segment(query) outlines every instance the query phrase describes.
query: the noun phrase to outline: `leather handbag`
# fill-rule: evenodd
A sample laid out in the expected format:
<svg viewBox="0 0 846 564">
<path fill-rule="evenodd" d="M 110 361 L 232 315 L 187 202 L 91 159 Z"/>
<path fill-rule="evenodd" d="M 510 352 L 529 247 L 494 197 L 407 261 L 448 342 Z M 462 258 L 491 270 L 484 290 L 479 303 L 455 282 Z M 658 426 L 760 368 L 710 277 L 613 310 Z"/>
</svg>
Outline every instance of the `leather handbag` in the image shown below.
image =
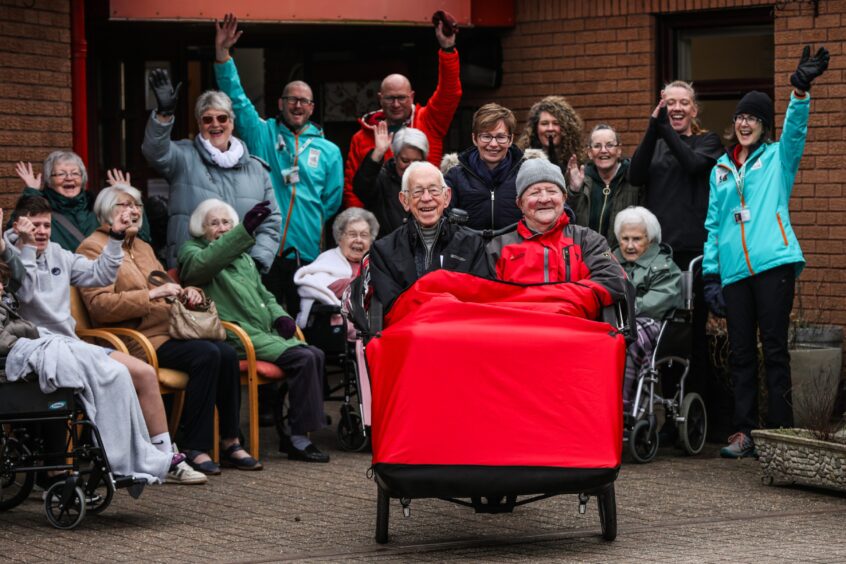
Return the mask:
<svg viewBox="0 0 846 564">
<path fill-rule="evenodd" d="M 204 294 L 202 290 L 196 289 L 203 295 L 203 301 L 199 304 L 189 307 L 181 300 L 173 297 L 165 298 L 171 304 L 170 311 L 169 335 L 174 339 L 185 340 L 201 339 L 222 341 L 226 339 L 226 335 L 217 312 L 215 303 Z M 152 271 L 148 277 L 148 282 L 154 286 L 160 286 L 166 283 L 176 283 L 168 274 L 162 271 Z"/>
</svg>

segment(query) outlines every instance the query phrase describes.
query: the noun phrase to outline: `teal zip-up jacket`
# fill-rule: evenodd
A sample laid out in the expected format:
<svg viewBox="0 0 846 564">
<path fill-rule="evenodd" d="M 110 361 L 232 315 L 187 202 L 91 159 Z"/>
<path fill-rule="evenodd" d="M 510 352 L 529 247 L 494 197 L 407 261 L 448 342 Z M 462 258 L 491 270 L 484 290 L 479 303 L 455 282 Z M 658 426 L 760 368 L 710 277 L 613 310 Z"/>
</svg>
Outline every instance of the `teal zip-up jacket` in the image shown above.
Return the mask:
<svg viewBox="0 0 846 564">
<path fill-rule="evenodd" d="M 722 156 L 710 174 L 710 197 L 705 226 L 708 234 L 704 249 L 703 274 L 719 274 L 723 286 L 730 284 L 764 271 L 786 264 L 795 264 L 797 277 L 805 266 L 805 260 L 790 221 L 788 204 L 806 140 L 810 103 L 810 93 L 799 99 L 793 93 L 785 116 L 782 134 L 778 142 L 763 144 L 749 156 L 741 169 L 737 170 L 728 154 Z M 742 206 L 737 182 L 742 179 L 743 203 L 750 217 L 748 221 L 741 223 L 734 221 Z"/>
<path fill-rule="evenodd" d="M 343 194 L 343 162 L 339 148 L 324 137 L 322 129 L 310 122 L 296 135 L 283 123 L 274 119 L 262 119 L 242 87 L 234 61 L 231 57 L 227 62 L 214 64 L 218 87 L 232 99 L 237 133 L 252 153 L 270 164 L 270 175 L 276 198 L 282 217 L 282 251 L 292 247 L 297 249 L 304 260 L 313 261 L 319 254 L 323 224 L 339 209 Z M 285 178 L 296 164 L 299 168 L 299 182 L 287 184 Z"/>
</svg>

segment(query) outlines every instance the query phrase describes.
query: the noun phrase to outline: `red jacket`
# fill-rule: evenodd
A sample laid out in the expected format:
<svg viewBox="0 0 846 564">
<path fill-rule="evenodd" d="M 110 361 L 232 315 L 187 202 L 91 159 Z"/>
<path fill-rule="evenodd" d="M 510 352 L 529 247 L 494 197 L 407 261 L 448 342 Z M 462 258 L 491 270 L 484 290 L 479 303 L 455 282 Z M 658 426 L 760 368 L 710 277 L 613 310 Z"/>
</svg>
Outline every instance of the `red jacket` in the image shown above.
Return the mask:
<svg viewBox="0 0 846 564">
<path fill-rule="evenodd" d="M 556 225 L 544 233 L 535 235 L 526 225 L 524 219 L 519 222 L 516 230 L 493 239 L 487 247 L 492 269 L 500 280 L 522 283 L 541 283 L 574 282 L 574 291 L 581 293 L 585 300 L 597 302 L 602 306 L 607 306 L 625 297 L 627 281 L 625 272 L 612 254 L 604 237 L 585 227 L 570 224 L 568 213 L 563 213 Z"/>
<path fill-rule="evenodd" d="M 443 152 L 443 139 L 448 130 L 462 95 L 458 51 L 446 52 L 442 48 L 439 52 L 438 86 L 426 105 L 415 104 L 405 125 L 422 130 L 426 134 L 430 147 L 428 161 L 439 167 Z M 382 109 L 368 114 L 359 119 L 362 128 L 352 136 L 349 152 L 345 164 L 345 174 L 343 207 L 366 207 L 353 192 L 353 179 L 360 164 L 370 150 L 374 148 L 374 133 L 367 125 L 372 126 L 385 119 Z M 393 155 L 389 149 L 384 158 L 388 159 Z"/>
</svg>

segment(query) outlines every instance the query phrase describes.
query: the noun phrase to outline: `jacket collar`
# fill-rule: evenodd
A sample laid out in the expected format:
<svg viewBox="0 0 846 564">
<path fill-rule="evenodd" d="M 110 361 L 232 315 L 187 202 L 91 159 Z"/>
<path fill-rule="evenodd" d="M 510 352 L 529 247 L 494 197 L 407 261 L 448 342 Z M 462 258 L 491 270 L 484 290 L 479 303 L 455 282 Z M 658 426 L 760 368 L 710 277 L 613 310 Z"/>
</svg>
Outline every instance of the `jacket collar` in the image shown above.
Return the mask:
<svg viewBox="0 0 846 564">
<path fill-rule="evenodd" d="M 517 227 L 518 234 L 524 239 L 532 239 L 534 238 L 538 240 L 557 237 L 560 232 L 570 223 L 570 213 L 572 213 L 566 205 L 565 205 L 563 213 L 552 227 L 543 233 L 536 233 L 527 226 L 524 218 L 519 221 Z"/>
</svg>

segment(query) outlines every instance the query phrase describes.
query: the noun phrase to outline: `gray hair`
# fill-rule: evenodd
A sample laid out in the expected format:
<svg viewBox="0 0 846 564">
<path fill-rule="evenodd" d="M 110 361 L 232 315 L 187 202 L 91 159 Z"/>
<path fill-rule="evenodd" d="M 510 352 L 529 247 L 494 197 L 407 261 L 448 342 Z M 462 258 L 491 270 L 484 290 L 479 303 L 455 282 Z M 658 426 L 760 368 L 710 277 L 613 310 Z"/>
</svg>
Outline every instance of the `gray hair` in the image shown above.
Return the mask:
<svg viewBox="0 0 846 564">
<path fill-rule="evenodd" d="M 224 111 L 234 123 L 235 117 L 231 99 L 226 93 L 215 90 L 207 90 L 197 98 L 195 106 L 195 116 L 198 123 L 201 121 L 201 116 L 207 111 L 211 109 L 215 110 Z"/>
<path fill-rule="evenodd" d="M 237 226 L 240 222 L 237 212 L 232 206 L 221 200 L 214 198 L 202 201 L 190 216 L 188 229 L 191 236 L 196 237 L 202 237 L 205 233 L 205 228 L 206 218 L 209 212 L 218 209 L 224 209 L 228 214 L 233 223 L 233 227 Z"/>
<path fill-rule="evenodd" d="M 339 244 L 343 234 L 349 224 L 354 222 L 361 221 L 367 222 L 370 230 L 372 239 L 374 239 L 378 236 L 379 228 L 378 222 L 374 214 L 362 208 L 355 207 L 351 207 L 340 213 L 333 222 L 332 231 L 335 242 Z"/>
<path fill-rule="evenodd" d="M 135 188 L 127 184 L 117 184 L 106 188 L 100 191 L 93 205 L 93 211 L 100 223 L 111 225 L 114 209 L 117 205 L 120 194 L 125 194 L 131 197 L 139 207 L 140 212 L 143 205 L 141 192 Z M 138 222 L 139 230 L 143 223 L 143 212 Z"/>
<path fill-rule="evenodd" d="M 614 233 L 619 241 L 621 231 L 624 225 L 641 226 L 645 228 L 649 242 L 661 243 L 661 226 L 656 216 L 649 210 L 641 206 L 629 206 L 617 214 L 614 221 Z"/>
<path fill-rule="evenodd" d="M 444 189 L 448 188 L 446 185 L 443 174 L 438 167 L 427 161 L 418 161 L 409 165 L 404 172 L 401 182 L 401 191 L 407 193 L 408 193 L 408 185 L 411 174 L 418 169 L 429 168 L 437 173 L 441 187 Z"/>
<path fill-rule="evenodd" d="M 50 188 L 49 181 L 53 173 L 54 167 L 58 164 L 64 162 L 69 162 L 75 164 L 79 169 L 81 173 L 81 188 L 83 191 L 86 189 L 88 178 L 87 170 L 80 156 L 71 151 L 54 151 L 49 154 L 43 163 L 42 172 L 42 188 Z"/>
<path fill-rule="evenodd" d="M 391 146 L 392 152 L 396 155 L 406 146 L 411 147 L 420 151 L 424 160 L 428 157 L 429 151 L 429 143 L 426 134 L 419 129 L 404 127 L 397 131 L 394 135 Z"/>
<path fill-rule="evenodd" d="M 588 137 L 588 145 L 592 144 L 592 138 L 593 134 L 599 131 L 610 131 L 614 134 L 615 138 L 615 142 L 619 144 L 620 140 L 619 135 L 616 129 L 612 126 L 608 124 L 604 123 L 600 123 L 595 126 L 591 131 Z"/>
</svg>

